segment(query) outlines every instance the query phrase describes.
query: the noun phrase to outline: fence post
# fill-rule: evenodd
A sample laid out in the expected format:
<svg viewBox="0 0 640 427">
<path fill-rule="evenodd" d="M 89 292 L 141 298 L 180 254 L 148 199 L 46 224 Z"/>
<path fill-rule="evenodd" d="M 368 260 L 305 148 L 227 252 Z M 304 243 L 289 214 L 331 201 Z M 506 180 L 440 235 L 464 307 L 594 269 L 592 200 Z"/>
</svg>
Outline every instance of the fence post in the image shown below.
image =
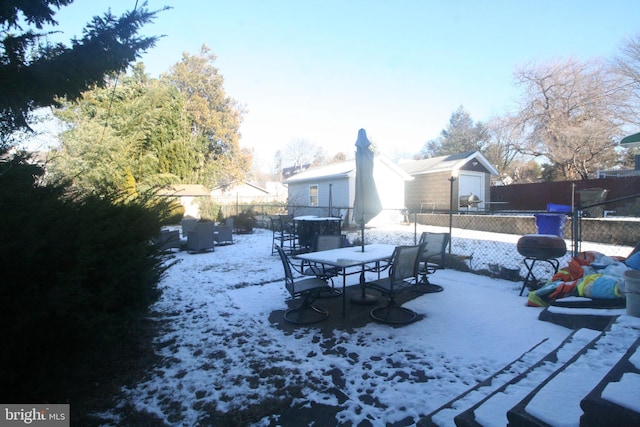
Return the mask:
<svg viewBox="0 0 640 427">
<path fill-rule="evenodd" d="M 581 226 L 580 222 L 581 214 L 580 216 L 581 210 L 573 208 L 572 217 L 572 235 L 574 243 L 573 252 L 572 256 L 575 257 L 579 253 L 581 237 L 581 231 L 580 233 Z"/>
<path fill-rule="evenodd" d="M 454 182 L 456 179 L 453 175 L 448 179 L 450 182 L 450 198 L 449 221 L 449 245 L 448 252 L 449 250 L 449 255 L 451 255 L 453 236 L 452 235 L 452 225 L 453 211 L 453 207 L 454 199 L 453 201 L 454 187 Z"/>
</svg>

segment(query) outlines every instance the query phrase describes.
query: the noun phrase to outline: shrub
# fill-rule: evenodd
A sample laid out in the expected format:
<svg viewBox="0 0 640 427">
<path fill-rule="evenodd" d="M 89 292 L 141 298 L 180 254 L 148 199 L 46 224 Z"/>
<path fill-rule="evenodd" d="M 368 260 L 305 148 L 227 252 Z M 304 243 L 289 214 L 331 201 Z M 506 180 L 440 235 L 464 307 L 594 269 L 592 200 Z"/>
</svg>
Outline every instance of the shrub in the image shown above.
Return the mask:
<svg viewBox="0 0 640 427">
<path fill-rule="evenodd" d="M 219 205 L 212 198 L 208 197 L 203 197 L 198 199 L 199 212 L 202 219 L 208 221 L 215 221 L 221 209 Z"/>
<path fill-rule="evenodd" d="M 141 318 L 146 315 L 150 304 L 159 296 L 157 285 L 167 267 L 159 250 L 150 243 L 170 209 L 167 205 L 141 198 L 123 203 L 117 195 L 71 195 L 66 184 L 39 186 L 35 182 L 43 171 L 16 158 L 12 163 L 0 163 L 0 206 L 3 216 L 0 226 L 3 242 L 0 246 L 0 257 L 4 262 L 0 292 L 0 309 L 4 339 L 0 352 L 0 365 L 4 367 L 0 380 L 1 400 L 5 402 L 65 402 L 71 393 L 90 386 L 97 376 L 104 375 L 102 368 L 110 366 L 117 369 L 112 360 L 117 349 L 126 349 Z"/>
<path fill-rule="evenodd" d="M 246 210 L 241 212 L 237 215 L 232 217 L 234 220 L 234 228 L 237 233 L 252 233 L 256 223 L 255 213 L 251 210 Z"/>
<path fill-rule="evenodd" d="M 166 216 L 166 220 L 163 221 L 163 225 L 174 225 L 179 224 L 181 219 L 185 216 L 185 209 L 183 205 L 177 200 L 170 200 L 168 207 L 169 210 Z"/>
</svg>

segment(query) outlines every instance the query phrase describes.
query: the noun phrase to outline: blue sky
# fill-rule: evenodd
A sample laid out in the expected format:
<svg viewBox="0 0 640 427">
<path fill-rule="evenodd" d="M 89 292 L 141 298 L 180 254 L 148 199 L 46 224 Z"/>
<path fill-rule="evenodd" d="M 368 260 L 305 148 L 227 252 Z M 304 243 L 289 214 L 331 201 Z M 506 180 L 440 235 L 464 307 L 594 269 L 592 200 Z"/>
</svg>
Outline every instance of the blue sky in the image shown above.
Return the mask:
<svg viewBox="0 0 640 427">
<path fill-rule="evenodd" d="M 370 138 L 382 152 L 394 157 L 403 152 L 411 154 L 418 152 L 425 142 L 437 137 L 447 125 L 452 112 L 462 104 L 477 122 L 514 108 L 520 93 L 512 79 L 514 69 L 527 63 L 570 57 L 585 59 L 600 57 L 612 59 L 626 38 L 640 34 L 640 2 L 636 0 L 442 1 L 375 0 L 219 1 L 185 0 L 149 0 L 149 9 L 158 9 L 166 5 L 174 8 L 160 14 L 157 20 L 143 29 L 143 34 L 166 35 L 141 59 L 152 76 L 158 75 L 180 60 L 183 51 L 196 55 L 204 43 L 219 57 L 214 64 L 224 77 L 226 93 L 247 107 L 242 129 L 241 145 L 255 149 L 257 163 L 270 163 L 276 150 L 295 140 L 304 140 L 324 147 L 328 155 L 341 151 L 352 155 L 359 128 L 365 128 Z M 109 7 L 117 15 L 136 6 L 135 0 L 114 0 L 102 3 L 91 0 L 77 0 L 70 6 L 62 8 L 57 17 L 66 36 L 80 35 L 81 28 L 94 15 L 103 13 Z"/>
</svg>

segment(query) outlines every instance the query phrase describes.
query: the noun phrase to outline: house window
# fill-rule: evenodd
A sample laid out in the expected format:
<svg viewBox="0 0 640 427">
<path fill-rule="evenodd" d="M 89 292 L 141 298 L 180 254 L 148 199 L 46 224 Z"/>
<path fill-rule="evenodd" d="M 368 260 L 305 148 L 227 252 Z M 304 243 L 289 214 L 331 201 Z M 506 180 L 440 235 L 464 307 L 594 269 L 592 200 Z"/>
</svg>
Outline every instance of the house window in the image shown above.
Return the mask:
<svg viewBox="0 0 640 427">
<path fill-rule="evenodd" d="M 318 206 L 318 185 L 310 185 L 309 190 L 309 206 Z"/>
</svg>

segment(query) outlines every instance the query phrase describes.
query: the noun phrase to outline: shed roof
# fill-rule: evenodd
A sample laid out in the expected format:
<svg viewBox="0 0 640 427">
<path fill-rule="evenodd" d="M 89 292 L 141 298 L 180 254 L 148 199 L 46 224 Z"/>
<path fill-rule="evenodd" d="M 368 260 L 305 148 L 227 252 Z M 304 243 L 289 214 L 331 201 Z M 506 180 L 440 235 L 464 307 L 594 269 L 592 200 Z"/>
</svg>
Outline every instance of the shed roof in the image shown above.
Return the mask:
<svg viewBox="0 0 640 427">
<path fill-rule="evenodd" d="M 321 180 L 347 178 L 355 175 L 356 171 L 355 158 L 347 161 L 329 164 L 308 169 L 289 178 L 283 181 L 284 184 L 288 184 L 313 180 Z M 403 179 L 407 181 L 413 179 L 410 175 L 396 165 L 384 155 L 375 155 L 374 159 L 376 163 L 384 165 L 393 172 L 397 174 Z"/>
<path fill-rule="evenodd" d="M 458 170 L 470 161 L 475 159 L 479 162 L 488 170 L 491 175 L 498 175 L 499 173 L 491 163 L 478 151 L 472 151 L 455 154 L 419 160 L 405 162 L 400 164 L 399 167 L 411 176 L 438 172 Z"/>
<path fill-rule="evenodd" d="M 215 191 L 223 192 L 231 190 L 238 187 L 245 186 L 253 188 L 268 195 L 269 191 L 256 183 L 252 183 L 248 181 L 242 180 L 241 181 L 233 183 L 220 185 L 214 188 L 214 192 Z"/>
<path fill-rule="evenodd" d="M 158 195 L 167 196 L 210 196 L 210 192 L 203 185 L 191 184 L 176 184 L 178 185 L 173 185 L 167 188 L 164 188 L 158 191 Z"/>
</svg>

